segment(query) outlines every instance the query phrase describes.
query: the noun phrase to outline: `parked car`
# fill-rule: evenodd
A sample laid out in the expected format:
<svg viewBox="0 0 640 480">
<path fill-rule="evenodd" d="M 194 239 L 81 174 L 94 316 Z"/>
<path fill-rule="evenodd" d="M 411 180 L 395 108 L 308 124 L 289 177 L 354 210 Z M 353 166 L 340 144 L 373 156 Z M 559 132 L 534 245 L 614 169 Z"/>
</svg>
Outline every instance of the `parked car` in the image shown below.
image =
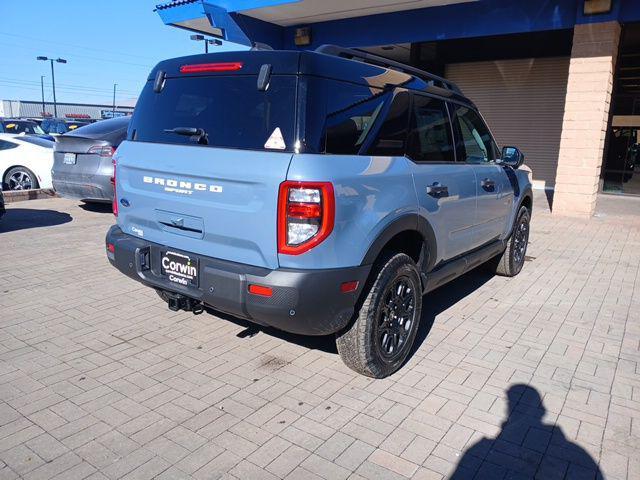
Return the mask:
<svg viewBox="0 0 640 480">
<path fill-rule="evenodd" d="M 113 172 L 112 156 L 115 150 L 126 137 L 130 117 L 119 117 L 113 119 L 105 120 L 81 127 L 73 131 L 57 137 L 54 149 L 54 164 L 52 173 L 53 185 L 57 193 L 64 197 L 78 199 L 88 202 L 113 202 L 113 186 L 112 182 Z"/>
<path fill-rule="evenodd" d="M 386 377 L 401 367 L 411 351 L 420 322 L 423 295 L 483 263 L 501 275 L 516 276 L 524 265 L 532 206 L 531 184 L 526 171 L 519 170 L 524 157 L 515 146 L 500 150 L 475 105 L 451 82 L 423 71 L 359 51 L 326 46 L 315 52 L 253 51 L 198 55 L 162 61 L 154 68 L 138 100 L 127 138 L 116 152 L 116 195 L 114 203 L 117 222 L 105 235 L 108 260 L 125 275 L 157 290 L 170 309 L 202 312 L 204 306 L 296 334 L 313 335 L 335 334 L 338 352 L 348 367 L 369 377 Z"/>
<path fill-rule="evenodd" d="M 0 177 L 2 181 L 2 188 L 6 190 L 23 190 L 41 188 L 52 188 L 51 173 L 53 162 L 53 142 L 36 136 L 7 134 L 0 134 Z"/>
<path fill-rule="evenodd" d="M 6 212 L 5 208 L 4 197 L 2 191 L 2 189 L 0 189 L 0 219 L 3 217 Z"/>
<path fill-rule="evenodd" d="M 44 132 L 50 135 L 58 135 L 63 134 L 89 124 L 91 123 L 90 121 L 80 120 L 74 120 L 55 118 L 45 118 L 40 125 Z"/>
</svg>

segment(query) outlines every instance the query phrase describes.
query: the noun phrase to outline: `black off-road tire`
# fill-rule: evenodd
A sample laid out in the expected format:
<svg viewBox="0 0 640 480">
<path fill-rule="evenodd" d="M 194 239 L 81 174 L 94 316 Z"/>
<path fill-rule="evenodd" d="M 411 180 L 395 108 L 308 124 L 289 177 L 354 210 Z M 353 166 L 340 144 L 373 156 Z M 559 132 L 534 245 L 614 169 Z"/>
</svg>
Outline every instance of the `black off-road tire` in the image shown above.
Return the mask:
<svg viewBox="0 0 640 480">
<path fill-rule="evenodd" d="M 522 206 L 519 211 L 514 225 L 511 237 L 510 237 L 506 248 L 503 253 L 495 257 L 491 260 L 487 264 L 491 271 L 501 276 L 512 277 L 516 276 L 521 271 L 524 264 L 528 242 L 530 226 L 530 213 L 526 206 Z"/>
<path fill-rule="evenodd" d="M 420 322 L 422 303 L 422 287 L 418 269 L 412 258 L 402 252 L 386 256 L 376 264 L 372 273 L 373 277 L 363 302 L 352 324 L 336 336 L 337 349 L 344 363 L 353 370 L 363 375 L 375 378 L 384 378 L 396 372 L 404 363 L 412 348 Z M 389 332 L 400 331 L 398 338 L 406 333 L 402 342 L 391 354 L 384 353 L 385 347 L 393 346 L 395 336 Z M 404 304 L 408 302 L 410 296 L 412 308 L 404 308 Z M 406 297 L 398 294 L 404 284 Z M 411 313 L 411 323 L 407 322 L 409 309 Z M 393 307 L 389 308 L 389 303 L 393 303 Z M 401 297 L 407 300 L 400 302 Z M 396 286 L 396 290 L 390 291 Z"/>
</svg>

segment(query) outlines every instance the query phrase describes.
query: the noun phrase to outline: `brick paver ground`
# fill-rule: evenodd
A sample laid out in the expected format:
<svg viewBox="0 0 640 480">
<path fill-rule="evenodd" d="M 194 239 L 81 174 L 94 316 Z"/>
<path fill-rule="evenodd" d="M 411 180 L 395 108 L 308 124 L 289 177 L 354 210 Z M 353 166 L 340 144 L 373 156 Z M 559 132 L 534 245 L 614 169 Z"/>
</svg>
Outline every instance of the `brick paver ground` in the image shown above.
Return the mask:
<svg viewBox="0 0 640 480">
<path fill-rule="evenodd" d="M 419 345 L 408 364 L 392 378 L 377 381 L 358 376 L 342 365 L 330 339 L 307 339 L 269 332 L 241 339 L 245 325 L 207 314 L 171 313 L 153 292 L 119 274 L 105 260 L 103 236 L 113 217 L 104 211 L 88 211 L 65 199 L 47 199 L 12 204 L 0 227 L 0 479 L 187 479 L 304 479 L 438 479 L 456 475 L 460 478 L 593 478 L 599 468 L 607 479 L 640 479 L 640 215 L 621 217 L 603 214 L 589 221 L 549 216 L 540 200 L 536 206 L 528 261 L 520 277 L 505 279 L 474 272 L 427 296 Z"/>
</svg>

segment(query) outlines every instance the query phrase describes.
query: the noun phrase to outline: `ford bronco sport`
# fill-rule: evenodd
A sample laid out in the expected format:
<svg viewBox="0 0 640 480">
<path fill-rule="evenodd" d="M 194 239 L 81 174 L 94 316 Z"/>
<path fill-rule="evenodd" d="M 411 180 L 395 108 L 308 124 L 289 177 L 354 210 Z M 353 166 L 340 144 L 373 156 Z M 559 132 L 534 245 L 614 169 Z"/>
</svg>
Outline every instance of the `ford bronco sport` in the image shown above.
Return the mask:
<svg viewBox="0 0 640 480">
<path fill-rule="evenodd" d="M 114 212 L 118 220 L 105 237 L 109 261 L 124 274 L 157 290 L 172 310 L 203 311 L 204 306 L 263 325 L 302 335 L 336 335 L 337 348 L 344 362 L 356 372 L 380 379 L 398 370 L 408 357 L 419 325 L 424 294 L 486 262 L 500 275 L 514 276 L 523 268 L 532 206 L 531 185 L 526 171 L 518 170 L 524 159 L 516 147 L 500 149 L 473 103 L 451 81 L 357 50 L 325 46 L 314 52 L 252 51 L 197 55 L 163 61 L 153 69 L 138 101 L 126 139 L 116 151 Z"/>
</svg>

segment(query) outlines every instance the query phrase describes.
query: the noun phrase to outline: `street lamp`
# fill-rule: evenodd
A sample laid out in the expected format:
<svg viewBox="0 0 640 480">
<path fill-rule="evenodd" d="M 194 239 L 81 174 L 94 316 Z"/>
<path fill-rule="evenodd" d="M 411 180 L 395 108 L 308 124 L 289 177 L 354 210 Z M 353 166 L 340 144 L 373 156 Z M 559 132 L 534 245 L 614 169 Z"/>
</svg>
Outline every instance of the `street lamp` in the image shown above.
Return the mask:
<svg viewBox="0 0 640 480">
<path fill-rule="evenodd" d="M 53 92 L 54 112 L 54 117 L 57 117 L 57 105 L 56 98 L 55 83 L 54 66 L 53 64 L 54 62 L 66 64 L 67 60 L 60 58 L 55 59 L 44 56 L 38 56 L 36 60 L 43 61 L 50 61 L 51 65 L 52 81 Z"/>
<path fill-rule="evenodd" d="M 191 34 L 190 39 L 196 41 L 204 41 L 205 47 L 205 53 L 209 53 L 208 47 L 209 45 L 213 45 L 218 46 L 223 44 L 220 40 L 216 40 L 206 39 L 204 35 L 196 34 L 197 35 L 192 35 Z"/>
<path fill-rule="evenodd" d="M 116 91 L 117 83 L 114 83 L 113 88 L 113 105 L 112 114 L 112 118 L 115 118 L 115 107 Z"/>
<path fill-rule="evenodd" d="M 41 75 L 41 85 L 42 105 L 42 112 L 41 114 L 44 118 L 46 110 L 45 104 L 44 89 L 44 80 L 45 76 L 43 75 Z"/>
</svg>

